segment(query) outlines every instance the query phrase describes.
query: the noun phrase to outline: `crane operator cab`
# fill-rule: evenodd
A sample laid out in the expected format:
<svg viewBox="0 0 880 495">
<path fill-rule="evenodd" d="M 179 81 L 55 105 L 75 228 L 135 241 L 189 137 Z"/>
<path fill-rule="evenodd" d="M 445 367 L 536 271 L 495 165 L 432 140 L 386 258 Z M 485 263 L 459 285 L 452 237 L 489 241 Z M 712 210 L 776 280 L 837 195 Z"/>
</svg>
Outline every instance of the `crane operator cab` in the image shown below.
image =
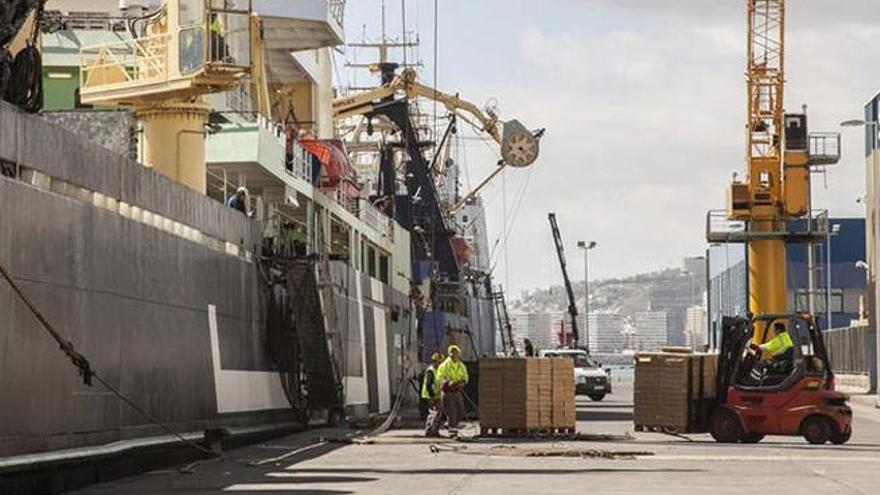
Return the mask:
<svg viewBox="0 0 880 495">
<path fill-rule="evenodd" d="M 756 443 L 766 435 L 804 436 L 810 444 L 822 444 L 829 441 L 836 444 L 847 443 L 851 434 L 852 411 L 847 404 L 847 396 L 835 391 L 834 378 L 822 337 L 810 315 L 762 315 L 749 320 L 738 318 L 724 320 L 716 386 L 718 392 L 708 423 L 708 430 L 718 442 Z M 769 329 L 763 338 L 755 339 L 755 325 Z"/>
</svg>

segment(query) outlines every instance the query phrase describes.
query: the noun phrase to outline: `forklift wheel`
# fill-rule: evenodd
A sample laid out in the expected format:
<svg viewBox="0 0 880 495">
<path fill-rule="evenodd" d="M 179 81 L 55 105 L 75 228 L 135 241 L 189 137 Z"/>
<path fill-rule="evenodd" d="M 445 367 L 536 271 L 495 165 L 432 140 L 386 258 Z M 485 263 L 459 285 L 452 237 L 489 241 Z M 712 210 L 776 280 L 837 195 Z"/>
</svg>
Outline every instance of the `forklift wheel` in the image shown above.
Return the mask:
<svg viewBox="0 0 880 495">
<path fill-rule="evenodd" d="M 806 419 L 803 424 L 802 429 L 803 436 L 810 444 L 817 445 L 824 444 L 830 440 L 834 432 L 832 425 L 826 418 L 819 416 L 813 416 Z"/>
<path fill-rule="evenodd" d="M 710 421 L 710 433 L 715 440 L 720 443 L 737 443 L 743 436 L 743 429 L 736 414 L 726 409 L 719 409 L 712 417 Z"/>
<path fill-rule="evenodd" d="M 755 444 L 760 442 L 766 436 L 762 434 L 752 433 L 747 433 L 743 435 L 740 439 L 741 443 L 748 444 Z"/>
<path fill-rule="evenodd" d="M 841 433 L 836 433 L 838 432 L 833 433 L 830 439 L 833 444 L 837 445 L 841 445 L 846 443 L 850 440 L 852 433 L 852 428 L 848 426 L 845 431 Z"/>
</svg>

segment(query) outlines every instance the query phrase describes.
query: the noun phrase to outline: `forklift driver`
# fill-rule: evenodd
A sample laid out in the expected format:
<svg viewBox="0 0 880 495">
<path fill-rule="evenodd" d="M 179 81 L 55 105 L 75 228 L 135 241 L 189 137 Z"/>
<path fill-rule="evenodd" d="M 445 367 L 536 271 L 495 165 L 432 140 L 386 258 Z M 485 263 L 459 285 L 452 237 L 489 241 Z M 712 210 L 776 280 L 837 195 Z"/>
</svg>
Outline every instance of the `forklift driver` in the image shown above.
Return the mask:
<svg viewBox="0 0 880 495">
<path fill-rule="evenodd" d="M 788 333 L 786 327 L 783 323 L 777 322 L 774 326 L 775 337 L 767 342 L 760 345 L 750 343 L 750 349 L 760 361 L 754 367 L 750 377 L 759 384 L 771 386 L 781 383 L 791 372 L 793 368 L 793 343 L 791 337 Z M 761 360 L 764 356 L 767 360 Z"/>
</svg>

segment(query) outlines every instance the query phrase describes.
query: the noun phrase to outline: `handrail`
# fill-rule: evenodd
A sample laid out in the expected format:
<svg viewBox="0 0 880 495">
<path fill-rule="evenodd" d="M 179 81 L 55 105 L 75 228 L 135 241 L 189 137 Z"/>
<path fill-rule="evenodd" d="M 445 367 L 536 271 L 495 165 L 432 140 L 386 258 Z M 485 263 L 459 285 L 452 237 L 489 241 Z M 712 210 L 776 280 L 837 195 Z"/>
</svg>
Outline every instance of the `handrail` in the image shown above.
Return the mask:
<svg viewBox="0 0 880 495">
<path fill-rule="evenodd" d="M 168 44 L 171 36 L 166 33 L 146 37 L 103 44 L 86 46 L 80 49 L 80 86 L 83 91 L 103 87 L 135 82 L 152 82 L 168 80 Z M 97 73 L 109 76 L 109 81 L 98 79 Z"/>
<path fill-rule="evenodd" d="M 813 210 L 809 216 L 798 218 L 781 218 L 772 231 L 752 229 L 753 223 L 745 220 L 730 219 L 727 210 L 710 210 L 706 217 L 706 237 L 709 242 L 728 243 L 740 243 L 755 239 L 786 238 L 794 242 L 807 242 L 823 239 L 828 236 L 829 224 L 827 210 Z"/>
</svg>

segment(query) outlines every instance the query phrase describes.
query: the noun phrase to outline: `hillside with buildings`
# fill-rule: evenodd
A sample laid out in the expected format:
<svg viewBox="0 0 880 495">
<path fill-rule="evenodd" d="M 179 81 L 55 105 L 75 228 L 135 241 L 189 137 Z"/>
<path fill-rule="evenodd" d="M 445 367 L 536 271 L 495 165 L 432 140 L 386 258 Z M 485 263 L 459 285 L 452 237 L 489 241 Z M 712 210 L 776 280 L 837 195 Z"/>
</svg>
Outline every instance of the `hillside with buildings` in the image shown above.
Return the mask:
<svg viewBox="0 0 880 495">
<path fill-rule="evenodd" d="M 628 350 L 651 350 L 666 345 L 701 345 L 706 332 L 704 295 L 706 286 L 706 270 L 704 257 L 686 258 L 682 266 L 624 278 L 590 281 L 590 314 L 589 327 L 584 319 L 584 282 L 580 281 L 573 283 L 579 315 L 578 325 L 580 334 L 588 333 L 586 340 L 592 353 L 618 353 Z M 568 304 L 564 287 L 559 285 L 547 288 L 527 291 L 511 302 L 512 320 L 519 339 L 528 338 L 539 348 L 556 347 L 570 339 L 571 325 L 566 311 Z"/>
</svg>

